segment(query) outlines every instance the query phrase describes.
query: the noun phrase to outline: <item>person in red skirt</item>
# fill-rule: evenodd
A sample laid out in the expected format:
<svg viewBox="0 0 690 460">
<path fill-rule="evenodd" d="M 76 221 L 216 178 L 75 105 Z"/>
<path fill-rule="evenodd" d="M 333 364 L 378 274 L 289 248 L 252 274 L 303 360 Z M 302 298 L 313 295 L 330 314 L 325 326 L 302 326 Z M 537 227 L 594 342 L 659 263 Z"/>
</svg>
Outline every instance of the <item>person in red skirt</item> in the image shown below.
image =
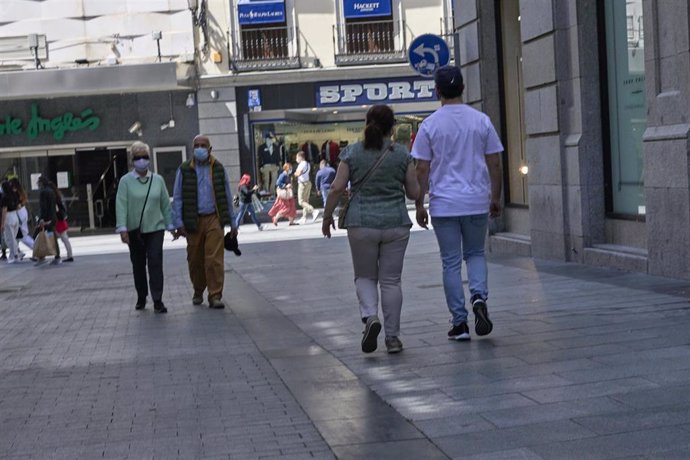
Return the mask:
<svg viewBox="0 0 690 460">
<path fill-rule="evenodd" d="M 291 165 L 287 163 L 283 165 L 283 171 L 279 176 L 276 182 L 276 199 L 272 207 L 267 213 L 272 219 L 273 224 L 277 227 L 279 218 L 286 217 L 289 221 L 289 225 L 297 225 L 294 221 L 296 217 L 296 206 L 290 177 L 292 173 Z"/>
</svg>

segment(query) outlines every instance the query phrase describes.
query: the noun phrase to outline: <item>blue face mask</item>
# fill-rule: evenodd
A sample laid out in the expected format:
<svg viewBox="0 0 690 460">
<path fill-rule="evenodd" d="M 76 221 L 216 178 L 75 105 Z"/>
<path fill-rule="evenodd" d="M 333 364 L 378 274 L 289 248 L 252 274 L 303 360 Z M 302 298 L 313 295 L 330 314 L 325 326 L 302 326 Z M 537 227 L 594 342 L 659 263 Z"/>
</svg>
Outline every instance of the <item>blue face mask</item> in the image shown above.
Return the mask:
<svg viewBox="0 0 690 460">
<path fill-rule="evenodd" d="M 208 149 L 202 147 L 198 147 L 194 149 L 194 154 L 195 158 L 199 161 L 205 161 L 208 159 L 209 155 Z"/>
<path fill-rule="evenodd" d="M 133 163 L 134 167 L 137 172 L 143 172 L 147 171 L 150 164 L 150 161 L 147 159 L 138 159 L 133 161 Z"/>
</svg>

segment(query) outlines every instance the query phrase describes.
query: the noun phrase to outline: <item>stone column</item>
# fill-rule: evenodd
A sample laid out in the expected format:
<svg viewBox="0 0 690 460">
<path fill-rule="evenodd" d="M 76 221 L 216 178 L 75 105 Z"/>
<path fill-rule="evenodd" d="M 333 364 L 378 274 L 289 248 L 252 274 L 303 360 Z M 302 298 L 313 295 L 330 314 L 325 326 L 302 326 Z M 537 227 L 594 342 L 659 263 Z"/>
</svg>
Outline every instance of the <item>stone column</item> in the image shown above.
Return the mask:
<svg viewBox="0 0 690 460">
<path fill-rule="evenodd" d="M 561 151 L 559 104 L 559 90 L 556 71 L 555 43 L 556 39 L 556 27 L 554 17 L 554 2 L 550 0 L 520 0 L 520 6 L 524 85 L 525 89 L 524 103 L 525 111 L 526 148 L 529 168 L 529 199 L 532 255 L 538 257 L 565 260 L 567 256 L 566 245 L 564 239 L 565 229 L 563 166 Z"/>
<path fill-rule="evenodd" d="M 595 244 L 605 242 L 605 199 L 601 120 L 602 115 L 599 60 L 596 0 L 560 0 L 553 3 L 556 27 L 555 38 L 555 48 L 556 78 L 558 82 L 559 110 L 559 127 L 561 155 L 560 173 L 563 195 L 564 240 L 567 260 L 583 262 L 585 249 Z M 550 173 L 555 184 L 559 172 L 554 170 Z M 535 50 L 536 56 L 543 51 Z M 530 175 L 534 168 L 530 164 Z"/>
<path fill-rule="evenodd" d="M 478 33 L 479 27 L 479 18 L 477 4 L 477 0 L 455 0 L 454 6 L 455 12 L 455 28 L 459 34 L 460 62 L 454 63 L 461 68 L 466 88 L 463 97 L 464 101 L 478 109 L 481 110 L 482 106 L 481 102 L 482 98 L 480 64 L 479 37 Z"/>
<path fill-rule="evenodd" d="M 690 47 L 689 6 L 687 1 L 673 0 L 645 0 L 643 4 L 644 23 L 646 86 L 648 114 L 646 130 L 644 136 L 644 173 L 649 273 L 653 274 L 690 279 L 690 196 L 689 183 L 690 127 L 689 118 L 690 96 Z"/>
<path fill-rule="evenodd" d="M 236 105 L 236 93 L 234 87 L 222 87 L 220 88 L 202 88 L 198 90 L 199 118 L 200 132 L 209 136 L 213 149 L 213 154 L 226 168 L 231 185 L 236 185 L 242 173 L 240 169 L 238 132 L 236 116 L 237 112 Z M 187 152 L 188 158 L 193 152 Z"/>
</svg>

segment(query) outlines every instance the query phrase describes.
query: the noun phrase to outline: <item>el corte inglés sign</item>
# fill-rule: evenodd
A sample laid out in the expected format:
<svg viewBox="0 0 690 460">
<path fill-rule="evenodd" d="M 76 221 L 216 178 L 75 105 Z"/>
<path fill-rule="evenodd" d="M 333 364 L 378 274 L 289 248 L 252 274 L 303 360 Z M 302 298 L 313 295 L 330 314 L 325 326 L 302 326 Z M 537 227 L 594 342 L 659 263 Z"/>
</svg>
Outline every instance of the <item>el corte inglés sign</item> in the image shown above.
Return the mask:
<svg viewBox="0 0 690 460">
<path fill-rule="evenodd" d="M 87 108 L 76 114 L 71 112 L 67 112 L 52 118 L 45 118 L 41 116 L 38 104 L 35 103 L 31 105 L 31 113 L 29 119 L 23 119 L 8 115 L 0 119 L 0 136 L 14 136 L 25 135 L 31 140 L 36 140 L 41 133 L 50 133 L 55 140 L 62 140 L 67 132 L 75 132 L 87 130 L 94 131 L 99 127 L 101 122 L 99 117 L 95 115 L 93 109 Z"/>
</svg>

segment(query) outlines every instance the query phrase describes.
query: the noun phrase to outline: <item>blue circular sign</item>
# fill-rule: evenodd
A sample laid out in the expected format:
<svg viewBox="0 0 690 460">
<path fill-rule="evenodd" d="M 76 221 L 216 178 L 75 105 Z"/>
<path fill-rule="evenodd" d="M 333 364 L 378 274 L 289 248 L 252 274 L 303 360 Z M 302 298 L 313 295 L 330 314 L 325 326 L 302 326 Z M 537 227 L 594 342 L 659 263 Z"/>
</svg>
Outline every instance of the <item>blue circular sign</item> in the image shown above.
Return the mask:
<svg viewBox="0 0 690 460">
<path fill-rule="evenodd" d="M 410 45 L 408 52 L 408 60 L 412 68 L 419 74 L 426 77 L 432 77 L 437 68 L 447 65 L 450 61 L 450 51 L 448 46 L 444 39 L 439 36 L 432 34 L 424 34 L 415 38 Z"/>
</svg>

